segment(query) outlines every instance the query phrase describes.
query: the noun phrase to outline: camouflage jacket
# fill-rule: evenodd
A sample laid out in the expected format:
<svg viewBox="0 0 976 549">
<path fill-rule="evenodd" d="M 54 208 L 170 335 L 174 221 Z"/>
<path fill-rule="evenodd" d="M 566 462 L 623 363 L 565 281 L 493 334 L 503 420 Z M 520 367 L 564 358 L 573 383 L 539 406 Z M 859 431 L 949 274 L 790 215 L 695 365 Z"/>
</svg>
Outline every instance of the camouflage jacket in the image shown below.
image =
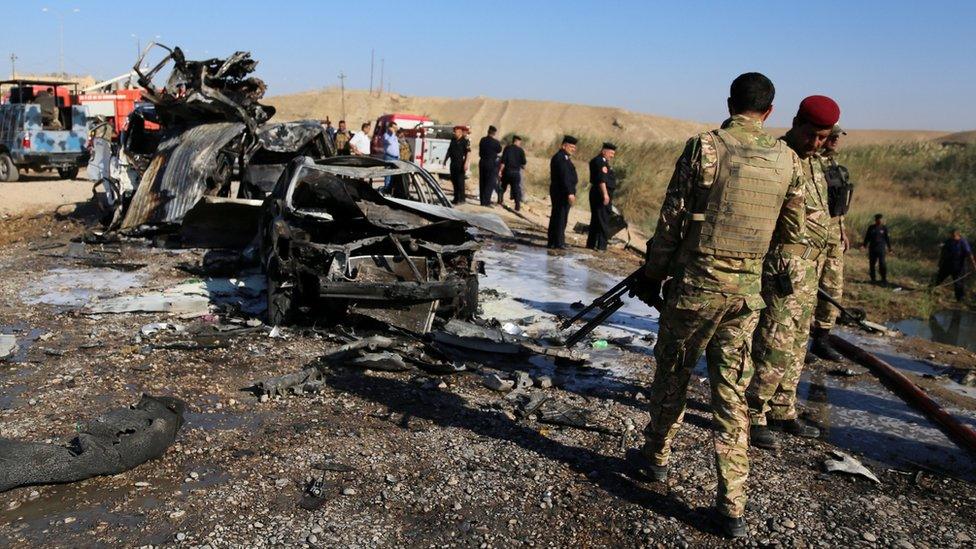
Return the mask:
<svg viewBox="0 0 976 549">
<path fill-rule="evenodd" d="M 722 293 L 760 296 L 763 258 L 732 258 L 685 252 L 681 246 L 691 205 L 695 203 L 696 193 L 706 192 L 714 180 L 718 163 L 713 134 L 708 131 L 690 139 L 677 162 L 665 196 L 656 230 L 647 246 L 646 277 L 661 280 L 673 275 L 689 286 Z M 804 193 L 804 180 L 799 158 L 794 155 L 794 167 L 790 183 L 774 236 L 774 243 L 802 243 L 805 228 Z M 721 127 L 738 138 L 771 148 L 776 140 L 767 134 L 759 120 L 740 115 L 733 115 Z"/>
<path fill-rule="evenodd" d="M 800 159 L 804 191 L 805 226 L 802 235 L 804 243 L 817 249 L 823 249 L 828 245 L 831 233 L 832 223 L 828 207 L 827 186 L 821 157 L 815 154 L 805 159 Z M 783 239 L 774 238 L 774 242 L 778 242 Z M 785 137 L 780 139 L 785 141 Z"/>
</svg>

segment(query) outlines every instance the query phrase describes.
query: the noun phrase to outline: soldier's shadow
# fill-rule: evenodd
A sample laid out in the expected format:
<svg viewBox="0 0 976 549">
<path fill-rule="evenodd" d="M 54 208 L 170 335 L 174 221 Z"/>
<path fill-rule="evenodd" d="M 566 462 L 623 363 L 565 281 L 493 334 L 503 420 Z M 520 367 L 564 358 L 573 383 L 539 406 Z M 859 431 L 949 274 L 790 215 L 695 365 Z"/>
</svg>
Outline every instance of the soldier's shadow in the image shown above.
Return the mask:
<svg viewBox="0 0 976 549">
<path fill-rule="evenodd" d="M 386 407 L 390 412 L 404 414 L 400 425 L 405 427 L 411 417 L 429 421 L 442 427 L 464 429 L 481 436 L 508 441 L 548 459 L 563 463 L 574 471 L 587 476 L 608 494 L 625 501 L 640 505 L 665 518 L 672 517 L 700 530 L 714 533 L 706 518 L 706 508 L 690 508 L 686 503 L 669 494 L 656 493 L 630 478 L 630 469 L 624 459 L 603 455 L 586 447 L 570 446 L 546 437 L 529 427 L 510 420 L 500 413 L 484 411 L 468 406 L 462 397 L 447 391 L 423 390 L 403 380 L 376 377 L 353 371 L 336 370 L 328 376 L 327 383 L 331 387 Z"/>
</svg>

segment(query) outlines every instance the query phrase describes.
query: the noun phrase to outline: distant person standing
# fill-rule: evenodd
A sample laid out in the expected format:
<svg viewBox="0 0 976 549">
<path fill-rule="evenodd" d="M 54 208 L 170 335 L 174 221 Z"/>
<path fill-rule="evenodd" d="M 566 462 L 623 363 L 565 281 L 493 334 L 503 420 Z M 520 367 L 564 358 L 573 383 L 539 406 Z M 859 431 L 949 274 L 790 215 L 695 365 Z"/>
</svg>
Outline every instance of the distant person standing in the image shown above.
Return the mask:
<svg viewBox="0 0 976 549">
<path fill-rule="evenodd" d="M 465 135 L 465 127 L 460 125 L 453 128 L 453 136 L 450 142 L 443 164 L 446 165 L 450 160 L 450 177 L 453 188 L 453 203 L 456 205 L 463 204 L 466 198 L 465 185 L 466 174 L 469 168 L 470 142 Z"/>
<path fill-rule="evenodd" d="M 616 184 L 616 178 L 609 161 L 615 157 L 616 145 L 605 141 L 602 147 L 601 152 L 589 162 L 590 186 L 589 197 L 591 216 L 586 247 L 590 249 L 601 250 L 606 250 L 610 234 L 609 224 L 612 205 L 612 199 Z"/>
<path fill-rule="evenodd" d="M 501 144 L 495 137 L 497 130 L 496 126 L 490 125 L 487 134 L 479 141 L 479 188 L 480 202 L 482 206 L 492 207 L 493 194 L 498 190 L 497 174 L 498 170 L 498 158 L 502 150 Z"/>
<path fill-rule="evenodd" d="M 520 206 L 523 199 L 522 178 L 522 171 L 527 164 L 525 153 L 522 147 L 522 139 L 517 135 L 513 135 L 511 143 L 505 147 L 502 153 L 499 170 L 500 184 L 498 202 L 501 206 L 504 202 L 504 194 L 507 188 L 511 189 L 511 197 L 515 203 L 515 210 L 520 212 Z"/>
<path fill-rule="evenodd" d="M 322 123 L 324 127 L 325 132 L 328 137 L 330 141 L 335 142 L 336 130 L 332 125 L 331 119 L 327 116 L 325 120 Z"/>
<path fill-rule="evenodd" d="M 347 128 L 346 121 L 341 119 L 338 124 L 338 128 L 333 139 L 337 155 L 350 155 L 350 146 L 349 144 L 351 137 L 350 133 Z"/>
<path fill-rule="evenodd" d="M 413 156 L 413 152 L 408 139 L 406 138 L 404 130 L 402 128 L 397 130 L 396 134 L 397 136 L 399 147 L 399 160 L 411 161 Z"/>
<path fill-rule="evenodd" d="M 565 249 L 565 231 L 568 218 L 568 214 L 576 199 L 576 188 L 578 181 L 576 169 L 571 159 L 576 150 L 577 138 L 566 134 L 562 141 L 560 148 L 552 157 L 550 163 L 550 186 L 551 214 L 548 227 L 547 249 Z"/>
<path fill-rule="evenodd" d="M 390 122 L 387 126 L 385 133 L 382 135 L 380 143 L 381 143 L 385 161 L 400 160 L 400 143 L 397 136 L 398 130 L 398 125 L 394 122 Z M 392 184 L 392 176 L 386 176 L 384 180 L 383 192 L 389 192 Z"/>
<path fill-rule="evenodd" d="M 888 228 L 883 222 L 883 215 L 879 213 L 874 216 L 874 224 L 868 227 L 864 238 L 863 245 L 868 248 L 869 260 L 869 272 L 871 281 L 876 283 L 876 266 L 881 279 L 881 284 L 887 284 L 887 277 L 886 254 L 892 250 Z"/>
<path fill-rule="evenodd" d="M 971 247 L 967 240 L 963 238 L 960 230 L 952 229 L 948 239 L 943 243 L 940 256 L 938 273 L 934 284 L 938 285 L 948 278 L 952 278 L 955 298 L 958 303 L 965 298 L 965 283 L 966 265 L 970 265 L 976 272 L 976 260 L 973 255 Z"/>
<path fill-rule="evenodd" d="M 350 152 L 352 155 L 369 156 L 371 151 L 370 148 L 371 147 L 369 134 L 370 122 L 366 122 L 361 125 L 361 131 L 353 135 L 349 142 L 350 148 Z"/>
</svg>

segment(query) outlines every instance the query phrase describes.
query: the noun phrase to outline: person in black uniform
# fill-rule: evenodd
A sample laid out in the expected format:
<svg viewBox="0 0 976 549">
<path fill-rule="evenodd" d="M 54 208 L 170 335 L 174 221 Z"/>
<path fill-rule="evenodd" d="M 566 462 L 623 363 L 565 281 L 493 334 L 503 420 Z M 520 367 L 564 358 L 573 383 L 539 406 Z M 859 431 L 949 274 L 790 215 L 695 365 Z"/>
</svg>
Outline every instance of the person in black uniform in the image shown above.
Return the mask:
<svg viewBox="0 0 976 549">
<path fill-rule="evenodd" d="M 616 146 L 606 141 L 602 147 L 601 152 L 589 162 L 589 176 L 590 186 L 589 197 L 591 217 L 586 247 L 597 250 L 606 250 L 610 235 L 609 224 L 613 194 L 616 186 L 616 179 L 609 161 L 615 157 Z"/>
<path fill-rule="evenodd" d="M 883 217 L 881 213 L 874 215 L 874 224 L 868 227 L 864 238 L 863 245 L 868 248 L 869 258 L 869 271 L 871 282 L 876 282 L 876 264 L 883 284 L 887 284 L 886 254 L 892 250 L 888 229 L 883 222 Z"/>
<path fill-rule="evenodd" d="M 526 159 L 524 151 L 521 146 L 522 140 L 518 135 L 513 135 L 511 143 L 505 147 L 502 153 L 499 174 L 501 181 L 498 198 L 499 205 L 504 203 L 504 194 L 507 188 L 511 187 L 511 196 L 515 203 L 515 210 L 519 212 L 522 199 L 522 187 L 521 182 L 522 170 L 526 165 Z"/>
<path fill-rule="evenodd" d="M 500 142 L 494 137 L 498 129 L 491 125 L 488 129 L 487 135 L 482 138 L 479 143 L 479 175 L 480 205 L 492 207 L 493 194 L 497 191 L 498 156 L 503 151 Z"/>
<path fill-rule="evenodd" d="M 569 210 L 575 202 L 576 189 L 578 178 L 576 170 L 571 159 L 576 150 L 577 138 L 566 134 L 563 139 L 560 149 L 555 153 L 550 162 L 550 180 L 551 215 L 549 222 L 547 248 L 552 249 L 566 249 L 565 232 Z"/>
<path fill-rule="evenodd" d="M 465 128 L 462 126 L 454 126 L 453 131 L 454 135 L 451 140 L 443 163 L 445 166 L 450 160 L 450 177 L 453 188 L 453 205 L 464 204 L 466 198 L 465 189 L 465 179 L 468 168 L 468 159 L 471 148 L 469 140 L 465 137 L 464 132 Z"/>
</svg>

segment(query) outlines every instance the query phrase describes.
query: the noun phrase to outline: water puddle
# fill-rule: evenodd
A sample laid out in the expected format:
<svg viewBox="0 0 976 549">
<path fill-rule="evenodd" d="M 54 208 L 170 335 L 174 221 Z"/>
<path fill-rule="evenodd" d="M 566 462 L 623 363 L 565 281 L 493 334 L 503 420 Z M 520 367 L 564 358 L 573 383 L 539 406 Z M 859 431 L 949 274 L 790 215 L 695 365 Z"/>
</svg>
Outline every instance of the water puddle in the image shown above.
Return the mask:
<svg viewBox="0 0 976 549">
<path fill-rule="evenodd" d="M 824 427 L 826 440 L 839 447 L 862 455 L 877 465 L 913 470 L 921 467 L 964 479 L 976 480 L 976 464 L 929 421 L 872 379 L 860 379 L 852 382 L 829 376 L 804 374 L 799 391 L 800 398 Z M 586 266 L 579 254 L 550 255 L 543 249 L 492 242 L 482 252 L 488 275 L 481 280 L 481 289 L 490 290 L 483 297 L 482 309 L 485 317 L 494 317 L 504 324 L 510 321 L 533 338 L 557 332 L 553 315 L 567 316 L 575 313 L 573 302 L 589 302 L 618 282 L 620 277 Z M 606 350 L 584 349 L 590 357 L 589 368 L 563 368 L 542 357 L 531 358 L 530 365 L 536 372 L 553 376 L 557 384 L 568 390 L 597 394 L 610 394 L 644 389 L 639 370 L 642 360 L 624 357 L 621 346 L 612 344 Z M 653 349 L 653 336 L 658 330 L 658 313 L 635 299 L 626 299 L 624 307 L 591 335 L 600 338 L 634 337 L 625 350 L 647 354 Z M 940 374 L 938 366 L 900 355 L 883 339 L 843 334 L 895 367 L 916 374 Z M 976 428 L 976 411 L 947 408 L 958 419 Z M 946 379 L 946 387 L 968 396 L 972 389 Z M 694 372 L 699 378 L 707 377 L 703 359 Z"/>
<path fill-rule="evenodd" d="M 909 319 L 894 323 L 889 326 L 908 335 L 937 342 L 961 347 L 976 352 L 976 312 L 960 310 L 947 310 L 935 313 L 928 319 Z"/>
<path fill-rule="evenodd" d="M 49 271 L 37 281 L 21 292 L 22 299 L 29 304 L 45 304 L 67 309 L 82 307 L 97 298 L 116 295 L 125 290 L 138 286 L 145 277 L 142 273 L 121 271 L 105 268 L 82 269 L 56 268 Z"/>
</svg>

